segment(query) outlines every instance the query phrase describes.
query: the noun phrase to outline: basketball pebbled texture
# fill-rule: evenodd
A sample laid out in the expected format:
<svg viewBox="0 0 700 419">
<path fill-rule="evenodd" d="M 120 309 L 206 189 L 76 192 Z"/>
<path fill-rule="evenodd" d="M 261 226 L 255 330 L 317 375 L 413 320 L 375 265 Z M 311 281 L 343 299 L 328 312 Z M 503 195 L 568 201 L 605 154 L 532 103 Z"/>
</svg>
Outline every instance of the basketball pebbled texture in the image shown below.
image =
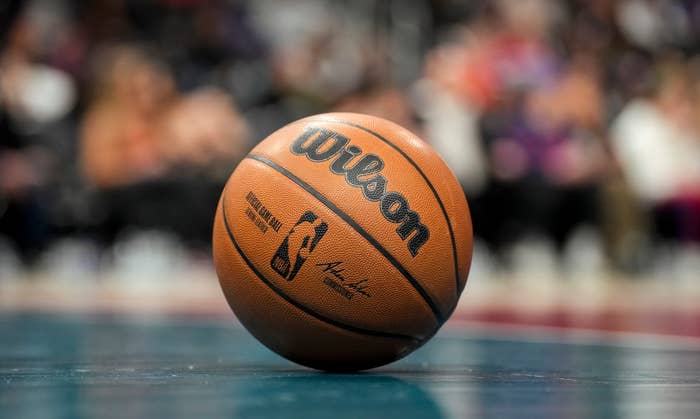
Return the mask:
<svg viewBox="0 0 700 419">
<path fill-rule="evenodd" d="M 431 338 L 453 311 L 467 280 L 472 254 L 472 228 L 467 203 L 457 179 L 431 147 L 404 128 L 381 118 L 358 114 L 336 113 L 307 117 L 283 127 L 261 142 L 236 168 L 224 188 L 216 212 L 213 235 L 214 262 L 224 295 L 241 323 L 263 344 L 290 360 L 312 368 L 335 371 L 351 371 L 377 367 L 407 355 Z"/>
</svg>

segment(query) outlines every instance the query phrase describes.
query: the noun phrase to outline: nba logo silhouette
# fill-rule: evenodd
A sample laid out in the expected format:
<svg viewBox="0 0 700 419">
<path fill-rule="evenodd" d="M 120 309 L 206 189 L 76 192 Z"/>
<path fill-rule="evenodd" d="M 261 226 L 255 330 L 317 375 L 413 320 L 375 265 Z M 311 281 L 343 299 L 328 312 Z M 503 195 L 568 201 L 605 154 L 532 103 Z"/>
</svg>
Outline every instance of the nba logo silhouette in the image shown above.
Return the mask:
<svg viewBox="0 0 700 419">
<path fill-rule="evenodd" d="M 306 211 L 300 218 L 292 228 L 279 247 L 271 260 L 271 267 L 283 277 L 289 281 L 292 281 L 304 263 L 328 229 L 327 223 L 319 219 L 317 215 L 310 211 Z"/>
</svg>

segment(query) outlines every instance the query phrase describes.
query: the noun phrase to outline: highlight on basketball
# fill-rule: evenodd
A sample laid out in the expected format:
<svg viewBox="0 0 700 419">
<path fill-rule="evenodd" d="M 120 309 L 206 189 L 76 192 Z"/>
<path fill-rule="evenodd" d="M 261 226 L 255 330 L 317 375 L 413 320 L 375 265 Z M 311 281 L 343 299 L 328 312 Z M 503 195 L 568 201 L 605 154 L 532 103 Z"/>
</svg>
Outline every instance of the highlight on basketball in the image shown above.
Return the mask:
<svg viewBox="0 0 700 419">
<path fill-rule="evenodd" d="M 0 418 L 164 417 L 437 418 L 492 417 L 700 417 L 700 2 L 684 0 L 357 0 L 6 0 L 0 3 Z"/>
</svg>

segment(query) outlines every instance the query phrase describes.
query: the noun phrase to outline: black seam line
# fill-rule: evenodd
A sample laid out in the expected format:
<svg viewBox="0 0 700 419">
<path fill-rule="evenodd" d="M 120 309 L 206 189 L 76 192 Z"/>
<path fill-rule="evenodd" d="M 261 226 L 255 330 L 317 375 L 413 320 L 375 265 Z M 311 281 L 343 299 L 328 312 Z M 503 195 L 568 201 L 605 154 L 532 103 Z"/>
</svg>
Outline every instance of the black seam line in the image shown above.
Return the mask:
<svg viewBox="0 0 700 419">
<path fill-rule="evenodd" d="M 286 301 L 305 313 L 321 321 L 336 327 L 359 334 L 388 338 L 416 341 L 421 340 L 413 336 L 384 332 L 361 328 L 339 322 L 325 316 L 297 302 L 277 287 L 269 280 L 255 267 L 242 250 L 235 239 L 227 220 L 225 205 L 224 206 L 225 198 L 221 202 L 223 219 L 226 230 L 230 240 L 238 253 L 242 258 L 248 267 L 254 272 L 256 276 L 274 292 Z"/>
<path fill-rule="evenodd" d="M 352 122 L 334 118 L 329 118 L 325 117 L 324 120 L 348 125 L 362 130 L 374 136 L 389 145 L 403 156 L 418 172 L 423 178 L 431 190 L 441 209 L 448 227 L 452 246 L 455 274 L 455 278 L 456 293 L 458 293 L 460 288 L 459 272 L 456 245 L 453 228 L 452 227 L 445 207 L 434 187 L 425 174 L 420 168 L 406 153 L 393 143 L 386 138 L 374 131 L 361 125 Z"/>
<path fill-rule="evenodd" d="M 288 178 L 308 192 L 341 218 L 372 245 L 377 250 L 411 283 L 428 305 L 439 323 L 443 323 L 443 317 L 438 307 L 425 290 L 418 282 L 382 245 L 347 214 L 345 213 L 318 191 L 283 167 L 261 155 L 250 154 L 246 157 L 265 164 Z"/>
</svg>

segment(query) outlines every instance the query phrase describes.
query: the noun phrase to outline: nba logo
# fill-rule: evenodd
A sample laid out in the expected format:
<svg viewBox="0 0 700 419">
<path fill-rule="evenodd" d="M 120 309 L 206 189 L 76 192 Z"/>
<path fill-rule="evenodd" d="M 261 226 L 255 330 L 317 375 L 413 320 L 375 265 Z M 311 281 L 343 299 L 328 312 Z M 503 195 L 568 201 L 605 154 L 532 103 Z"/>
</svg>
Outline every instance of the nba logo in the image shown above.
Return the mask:
<svg viewBox="0 0 700 419">
<path fill-rule="evenodd" d="M 310 211 L 306 211 L 299 219 L 292 228 L 279 247 L 271 260 L 271 267 L 283 277 L 289 281 L 292 281 L 304 263 L 328 229 L 327 223 L 320 220 L 317 215 Z"/>
</svg>

